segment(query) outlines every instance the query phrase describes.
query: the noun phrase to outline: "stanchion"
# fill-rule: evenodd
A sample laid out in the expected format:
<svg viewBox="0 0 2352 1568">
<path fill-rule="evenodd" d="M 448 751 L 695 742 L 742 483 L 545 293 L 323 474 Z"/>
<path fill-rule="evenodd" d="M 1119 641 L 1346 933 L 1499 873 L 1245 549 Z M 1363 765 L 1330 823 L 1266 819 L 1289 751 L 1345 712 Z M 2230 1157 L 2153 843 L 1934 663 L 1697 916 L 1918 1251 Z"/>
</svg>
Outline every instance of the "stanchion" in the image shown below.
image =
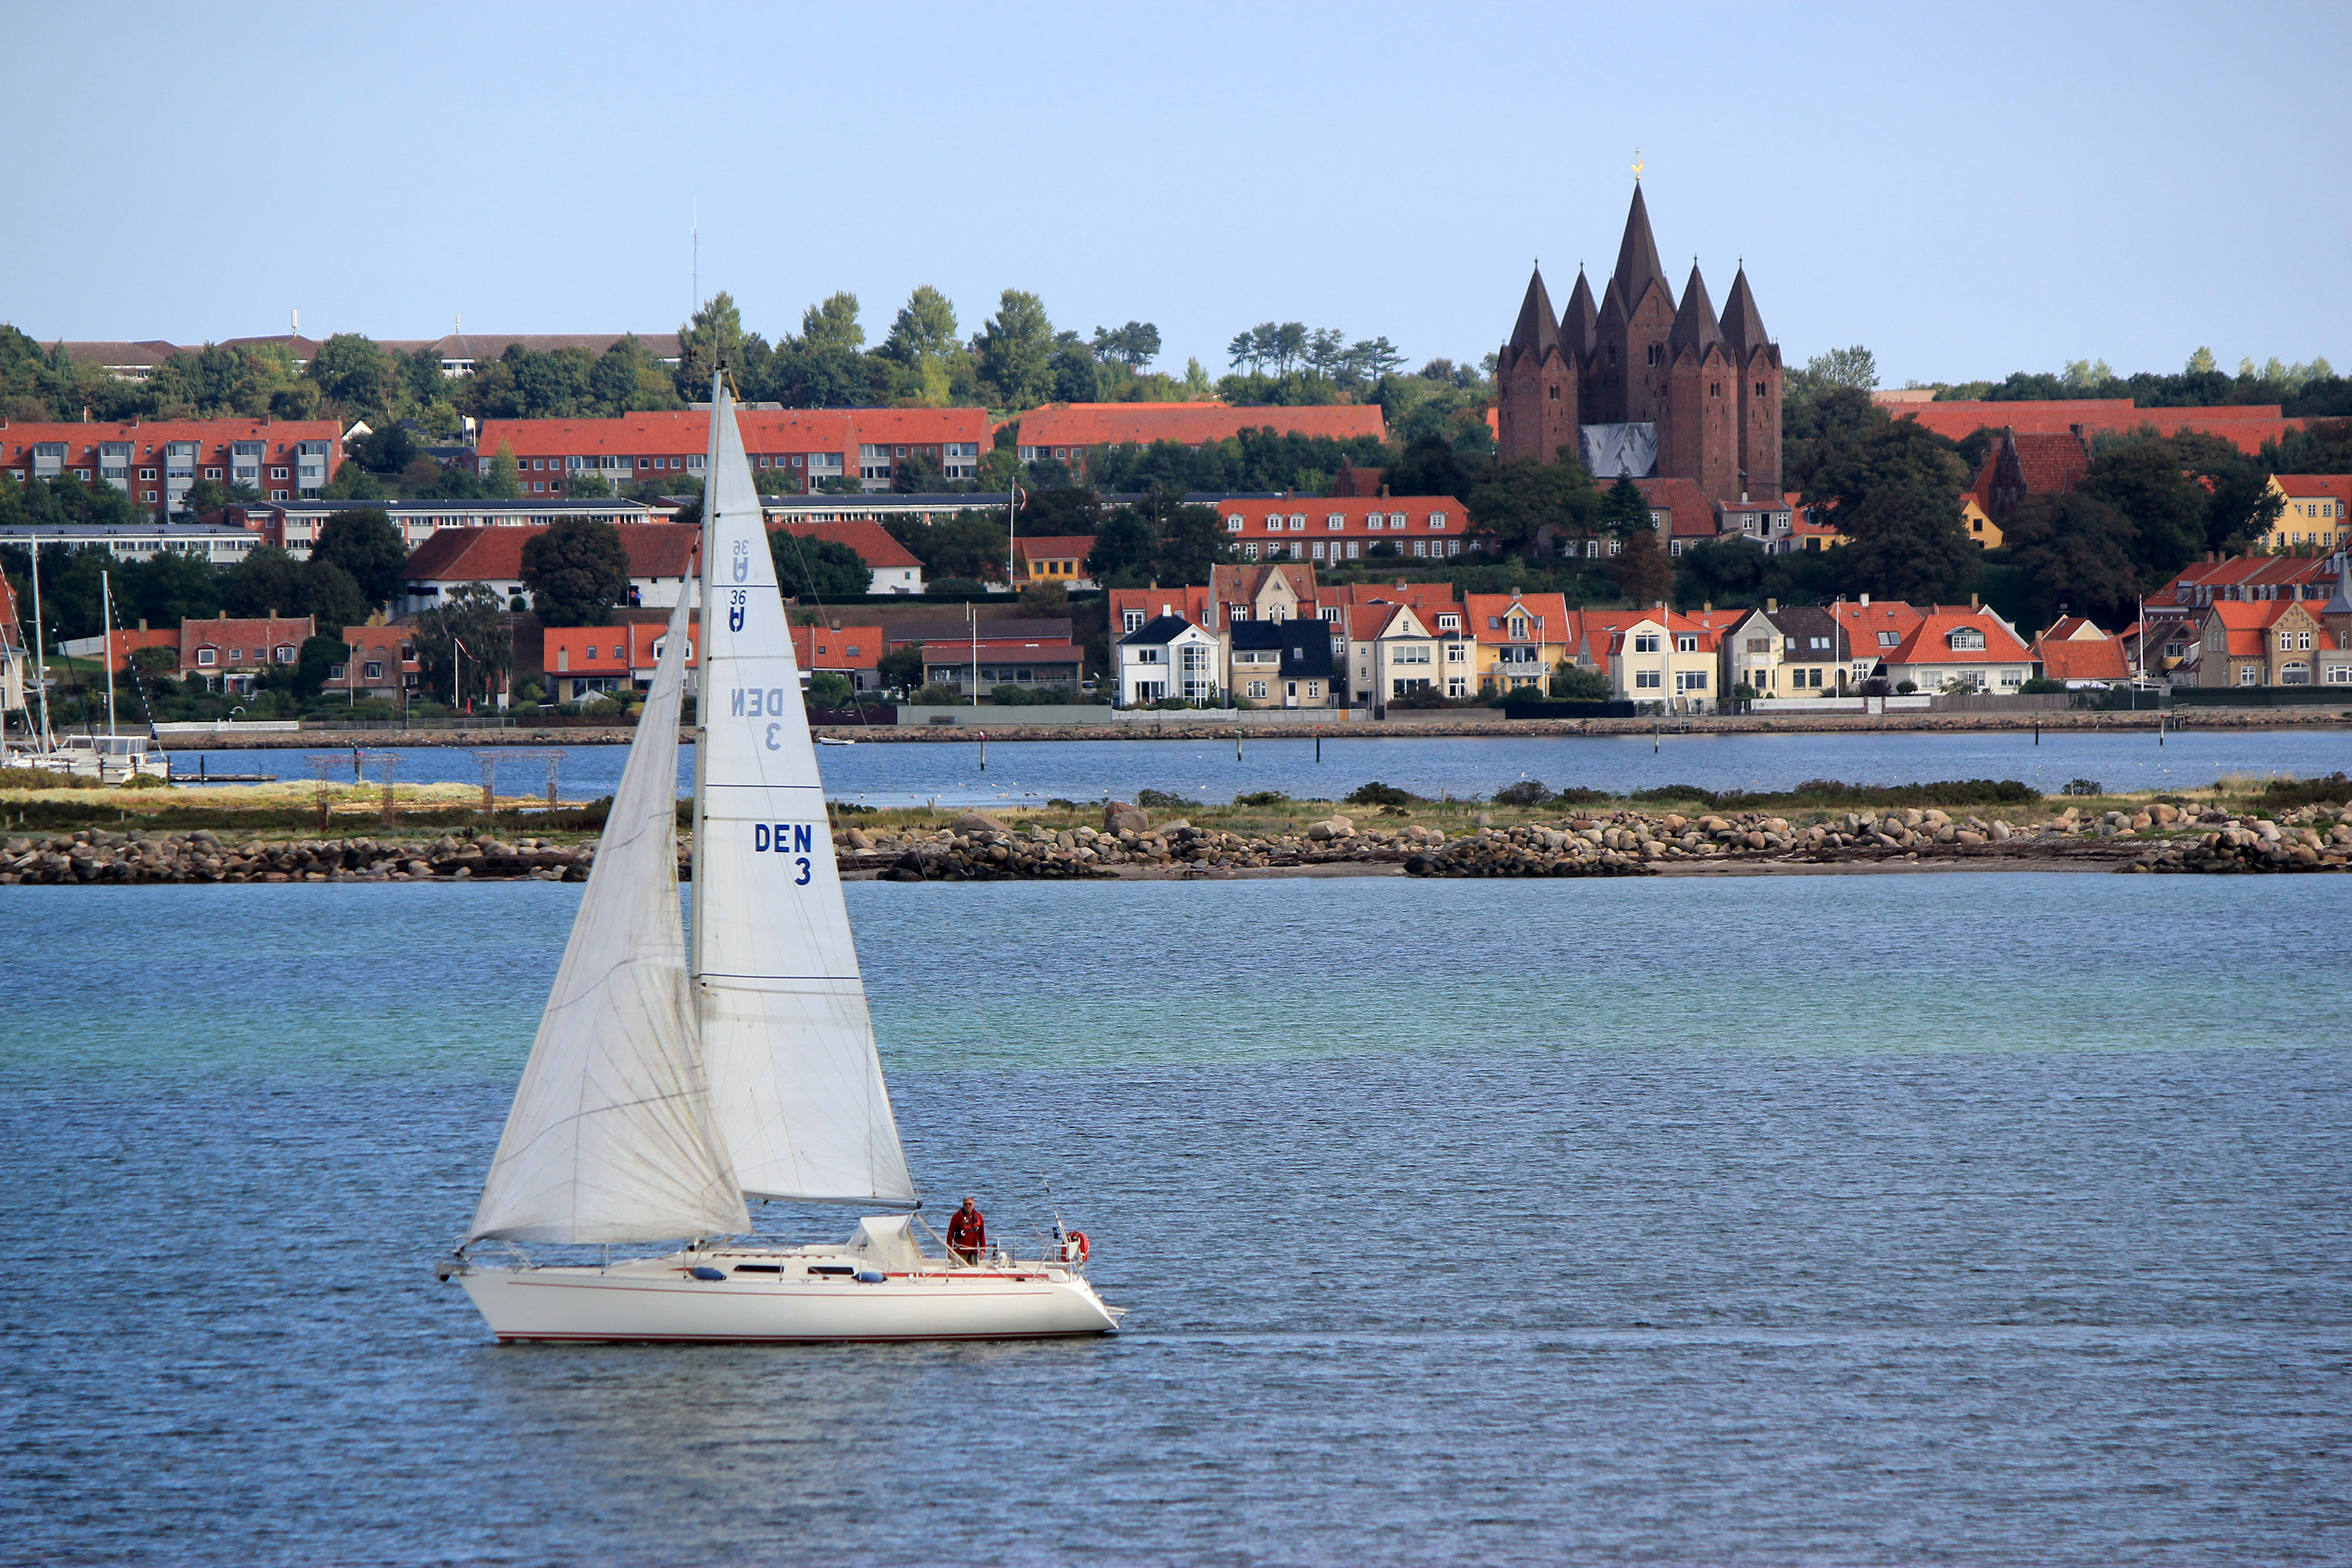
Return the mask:
<svg viewBox="0 0 2352 1568">
<path fill-rule="evenodd" d="M 986 756 L 986 736 L 984 731 L 979 731 L 978 734 L 979 745 L 979 770 L 984 772 L 987 766 Z"/>
</svg>

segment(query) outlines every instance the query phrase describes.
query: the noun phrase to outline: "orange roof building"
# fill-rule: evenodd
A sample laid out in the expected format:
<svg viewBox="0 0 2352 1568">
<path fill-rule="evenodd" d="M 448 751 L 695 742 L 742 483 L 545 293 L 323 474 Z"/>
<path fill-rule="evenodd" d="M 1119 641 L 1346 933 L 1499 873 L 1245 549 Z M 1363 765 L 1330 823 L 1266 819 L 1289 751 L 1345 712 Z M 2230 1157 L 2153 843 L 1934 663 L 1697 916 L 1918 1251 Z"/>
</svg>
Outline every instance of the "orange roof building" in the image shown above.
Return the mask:
<svg viewBox="0 0 2352 1568">
<path fill-rule="evenodd" d="M 510 604 L 525 595 L 521 578 L 522 553 L 527 543 L 548 531 L 541 528 L 446 529 L 435 533 L 409 557 L 393 605 L 395 618 L 435 607 L 463 584 L 483 584 Z M 700 529 L 690 525 L 645 524 L 616 530 L 630 559 L 630 605 L 649 607 L 674 607 L 694 569 Z"/>
<path fill-rule="evenodd" d="M 1100 447 L 1148 445 L 1167 440 L 1193 448 L 1233 438 L 1244 430 L 1270 428 L 1280 434 L 1347 439 L 1385 440 L 1383 409 L 1375 404 L 1286 406 L 1237 406 L 1217 402 L 1177 403 L 1050 404 L 1027 411 L 1020 419 L 1015 455 L 1024 462 L 1058 460 L 1083 473 L 1088 449 Z"/>
<path fill-rule="evenodd" d="M 2107 635 L 2084 617 L 2064 616 L 2037 637 L 2031 651 L 2039 674 L 2044 679 L 2072 682 L 2124 681 L 2131 677 L 2124 638 Z"/>
<path fill-rule="evenodd" d="M 856 479 L 866 490 L 887 490 L 898 462 L 919 454 L 936 462 L 949 479 L 971 479 L 990 437 L 986 411 L 975 408 L 746 410 L 738 414 L 744 444 L 755 469 L 784 469 L 794 491 L 804 492 L 829 479 Z M 478 431 L 475 460 L 487 475 L 502 447 L 514 455 L 526 495 L 565 496 L 572 477 L 592 473 L 614 485 L 702 479 L 709 440 L 709 413 L 689 410 L 634 413 L 609 419 L 486 419 Z"/>
<path fill-rule="evenodd" d="M 1899 689 L 1906 681 L 1921 691 L 1937 692 L 1958 686 L 1991 693 L 2014 692 L 2031 677 L 2035 656 L 2004 622 L 1990 609 L 1935 605 L 1917 617 L 1895 647 L 1880 656 L 1879 671 Z"/>
<path fill-rule="evenodd" d="M 188 493 L 199 479 L 249 486 L 269 500 L 314 499 L 340 468 L 344 453 L 337 422 L 239 419 L 100 423 L 24 423 L 0 418 L 0 468 L 21 479 L 76 478 L 86 483 L 111 483 L 142 508 L 184 512 Z"/>
<path fill-rule="evenodd" d="M 865 518 L 826 522 L 796 521 L 772 521 L 767 523 L 771 532 L 786 532 L 799 538 L 833 540 L 855 551 L 870 569 L 867 595 L 919 595 L 925 591 L 920 560 L 896 540 L 880 523 Z"/>
</svg>

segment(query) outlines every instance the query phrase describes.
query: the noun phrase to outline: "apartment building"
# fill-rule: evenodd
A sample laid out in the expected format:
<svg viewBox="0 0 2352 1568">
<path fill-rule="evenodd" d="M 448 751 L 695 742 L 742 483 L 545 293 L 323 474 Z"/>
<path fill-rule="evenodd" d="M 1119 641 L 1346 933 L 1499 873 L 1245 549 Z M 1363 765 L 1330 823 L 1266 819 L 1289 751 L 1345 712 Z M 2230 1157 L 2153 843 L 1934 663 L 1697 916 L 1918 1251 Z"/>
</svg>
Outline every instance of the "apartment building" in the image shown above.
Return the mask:
<svg viewBox="0 0 2352 1568">
<path fill-rule="evenodd" d="M 584 519 L 619 526 L 673 522 L 679 509 L 676 505 L 616 499 L 574 500 L 521 500 L 373 501 L 363 504 L 384 513 L 412 552 L 436 532 L 453 529 L 544 527 L 566 519 Z M 239 504 L 224 509 L 222 521 L 257 534 L 259 542 L 284 549 L 298 559 L 307 560 L 325 519 L 354 503 L 318 500 Z"/>
<path fill-rule="evenodd" d="M 340 428 L 333 421 L 208 420 L 100 423 L 28 423 L 0 418 L 0 474 L 20 481 L 69 477 L 89 484 L 112 484 L 138 506 L 163 513 L 185 513 L 188 493 L 199 479 L 248 486 L 269 500 L 287 501 L 316 497 L 339 469 L 344 456 Z"/>
<path fill-rule="evenodd" d="M 1385 440 L 1384 412 L 1378 404 L 1241 407 L 1216 402 L 1172 403 L 1054 404 L 1029 410 L 1019 418 L 1015 454 L 1022 462 L 1062 461 L 1083 478 L 1090 448 L 1173 442 L 1192 449 L 1235 437 L 1244 430 L 1271 429 L 1279 434 L 1348 439 Z"/>
<path fill-rule="evenodd" d="M 775 472 L 792 492 L 812 492 L 829 480 L 855 479 L 865 490 L 887 491 L 899 463 L 917 455 L 935 461 L 949 479 L 971 479 L 990 436 L 986 410 L 973 408 L 744 410 L 737 417 L 754 470 Z M 709 444 L 708 411 L 639 412 L 608 419 L 487 419 L 478 430 L 474 460 L 487 475 L 502 449 L 514 456 L 525 492 L 533 497 L 564 497 L 574 478 L 593 474 L 617 488 L 641 480 L 662 484 L 702 479 Z"/>
</svg>

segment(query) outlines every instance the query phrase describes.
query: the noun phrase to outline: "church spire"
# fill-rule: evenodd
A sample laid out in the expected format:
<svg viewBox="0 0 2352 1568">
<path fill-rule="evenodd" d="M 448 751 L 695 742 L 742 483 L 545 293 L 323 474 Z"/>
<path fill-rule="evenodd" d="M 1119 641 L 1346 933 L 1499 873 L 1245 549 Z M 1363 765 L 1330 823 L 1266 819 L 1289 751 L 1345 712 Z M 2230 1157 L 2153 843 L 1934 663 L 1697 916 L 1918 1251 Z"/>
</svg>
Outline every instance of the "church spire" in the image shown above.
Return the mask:
<svg viewBox="0 0 2352 1568">
<path fill-rule="evenodd" d="M 1755 352 L 1766 346 L 1769 341 L 1756 306 L 1743 264 L 1737 274 L 1720 321 L 1722 334 L 1738 360 L 1744 365 Z"/>
<path fill-rule="evenodd" d="M 1702 356 L 1708 344 L 1723 346 L 1725 341 L 1696 259 L 1667 343 L 1671 353 L 1686 348 Z"/>
<path fill-rule="evenodd" d="M 1507 347 L 1507 357 L 1513 361 L 1531 353 L 1539 363 L 1546 351 L 1559 352 L 1559 335 L 1538 267 L 1533 273 L 1515 328 Z"/>
<path fill-rule="evenodd" d="M 1629 312 L 1638 307 L 1641 298 L 1652 280 L 1664 284 L 1663 269 L 1651 227 L 1643 191 L 1637 180 L 1613 276 L 1614 281 Z"/>
<path fill-rule="evenodd" d="M 1597 344 L 1597 310 L 1590 285 L 1580 267 L 1575 286 L 1559 325 L 1559 335 L 1567 352 L 1590 360 Z"/>
</svg>

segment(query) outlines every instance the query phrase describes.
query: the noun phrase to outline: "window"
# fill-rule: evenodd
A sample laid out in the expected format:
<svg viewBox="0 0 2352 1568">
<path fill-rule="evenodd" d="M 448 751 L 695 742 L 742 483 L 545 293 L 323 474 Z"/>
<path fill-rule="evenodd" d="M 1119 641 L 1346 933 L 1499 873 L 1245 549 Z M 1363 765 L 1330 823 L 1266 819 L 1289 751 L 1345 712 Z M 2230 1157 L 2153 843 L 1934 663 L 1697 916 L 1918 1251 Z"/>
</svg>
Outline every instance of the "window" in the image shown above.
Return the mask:
<svg viewBox="0 0 2352 1568">
<path fill-rule="evenodd" d="M 364 678 L 371 680 L 381 679 L 384 672 L 384 666 L 381 661 L 372 660 L 367 662 L 362 667 Z"/>
<path fill-rule="evenodd" d="M 1343 531 L 1345 525 L 1345 514 L 1334 512 L 1327 515 L 1326 521 L 1327 530 L 1330 531 Z"/>
<path fill-rule="evenodd" d="M 1676 640 L 1676 648 L 1678 652 L 1692 653 L 1698 651 L 1698 639 L 1695 634 L 1678 634 Z"/>
<path fill-rule="evenodd" d="M 1948 647 L 1954 650 L 1983 650 L 1987 645 L 1984 631 L 1977 627 L 1964 626 L 1952 630 L 1947 637 Z"/>
<path fill-rule="evenodd" d="M 1129 609 L 1122 612 L 1122 626 L 1124 633 L 1130 634 L 1139 630 L 1144 623 L 1145 617 L 1143 612 L 1139 610 Z"/>
<path fill-rule="evenodd" d="M 212 667 L 217 663 L 217 650 L 210 646 L 197 649 L 196 664 L 201 667 Z"/>
<path fill-rule="evenodd" d="M 1901 639 L 1899 634 L 1889 631 L 1882 631 L 1877 634 L 1879 644 L 1882 647 L 1892 647 L 1899 646 Z"/>
<path fill-rule="evenodd" d="M 1679 670 L 1675 671 L 1676 689 L 1685 691 L 1707 689 L 1707 672 L 1703 668 L 1693 670 Z"/>
<path fill-rule="evenodd" d="M 1407 525 L 1406 514 L 1399 513 L 1389 514 L 1389 526 L 1391 531 L 1403 531 Z"/>
<path fill-rule="evenodd" d="M 217 467 L 207 467 L 203 471 L 204 478 L 210 480 L 218 481 L 223 477 L 223 470 Z"/>
<path fill-rule="evenodd" d="M 1429 664 L 1433 662 L 1432 650 L 1427 645 L 1411 645 L 1397 648 L 1392 654 L 1391 662 L 1397 664 Z"/>
<path fill-rule="evenodd" d="M 1659 634 L 1647 632 L 1637 634 L 1634 639 L 1634 651 L 1638 653 L 1656 653 L 1661 651 L 1661 637 Z"/>
<path fill-rule="evenodd" d="M 1636 671 L 1634 683 L 1637 689 L 1658 689 L 1661 684 L 1661 671 L 1645 669 Z"/>
<path fill-rule="evenodd" d="M 1746 640 L 1746 648 L 1748 653 L 1754 655 L 1768 655 L 1770 651 L 1770 639 L 1763 637 L 1752 637 Z"/>
<path fill-rule="evenodd" d="M 2239 685 L 2252 687 L 2259 684 L 2260 667 L 2250 664 L 2241 666 Z"/>
<path fill-rule="evenodd" d="M 1253 699 L 1264 699 L 1267 693 L 1267 683 L 1262 679 L 1248 681 L 1245 695 Z"/>
<path fill-rule="evenodd" d="M 1295 531 L 1302 531 L 1306 529 L 1307 520 L 1303 514 L 1292 514 L 1289 518 L 1289 530 Z"/>
<path fill-rule="evenodd" d="M 282 664 L 291 664 L 296 662 L 298 658 L 298 650 L 293 644 L 281 644 L 275 648 L 275 662 Z"/>
<path fill-rule="evenodd" d="M 1458 630 L 1460 626 L 1460 617 L 1456 615 L 1440 615 L 1437 618 L 1438 628 L 1442 630 Z"/>
<path fill-rule="evenodd" d="M 1442 531 L 1447 526 L 1447 518 L 1445 513 L 1439 511 L 1430 514 L 1429 526 L 1432 531 Z"/>
<path fill-rule="evenodd" d="M 1230 533 L 1241 533 L 1244 525 L 1244 518 L 1237 514 L 1228 514 L 1224 520 L 1226 531 Z"/>
<path fill-rule="evenodd" d="M 1384 515 L 1375 512 L 1367 514 L 1366 526 L 1369 531 L 1383 531 L 1386 525 Z"/>
</svg>

